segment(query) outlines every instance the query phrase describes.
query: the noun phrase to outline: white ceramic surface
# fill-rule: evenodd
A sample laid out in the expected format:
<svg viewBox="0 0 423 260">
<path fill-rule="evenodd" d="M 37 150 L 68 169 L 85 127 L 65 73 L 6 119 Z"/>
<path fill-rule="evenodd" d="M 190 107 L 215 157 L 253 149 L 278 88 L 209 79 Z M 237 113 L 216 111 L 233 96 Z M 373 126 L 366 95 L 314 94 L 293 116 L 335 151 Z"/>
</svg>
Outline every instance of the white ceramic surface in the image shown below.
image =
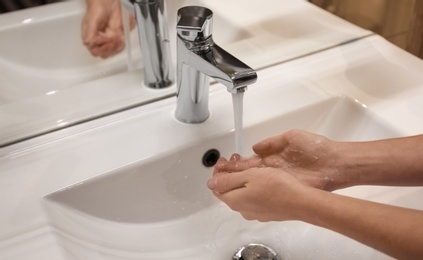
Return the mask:
<svg viewBox="0 0 423 260">
<path fill-rule="evenodd" d="M 35 136 L 60 128 L 90 120 L 118 111 L 145 104 L 175 94 L 175 86 L 162 90 L 153 90 L 145 88 L 142 84 L 143 79 L 136 31 L 132 31 L 132 44 L 136 70 L 130 72 L 126 71 L 126 59 L 125 52 L 106 60 L 92 57 L 82 44 L 80 33 L 80 26 L 85 7 L 83 0 L 75 0 L 6 14 L 0 16 L 0 115 L 0 146 Z M 209 7 L 214 13 L 214 37 L 216 42 L 252 67 L 257 69 L 344 43 L 372 33 L 361 29 L 325 12 L 303 0 L 272 0 L 264 4 L 258 1 L 246 0 L 241 4 L 237 1 L 173 0 L 168 2 L 168 18 L 170 38 L 175 62 L 176 12 L 183 5 L 200 5 Z"/>
<path fill-rule="evenodd" d="M 0 202 L 2 209 L 0 216 L 0 260 L 30 260 L 63 259 L 73 252 L 83 253 L 81 249 L 94 243 L 85 243 L 83 247 L 69 235 L 66 240 L 53 236 L 57 230 L 53 229 L 42 204 L 44 196 L 110 172 L 124 172 L 131 168 L 151 165 L 160 158 L 168 158 L 181 150 L 181 156 L 188 156 L 203 144 L 209 145 L 212 140 L 229 137 L 233 132 L 233 122 L 231 98 L 223 87 L 216 84 L 211 87 L 210 107 L 212 114 L 209 120 L 199 125 L 187 125 L 176 122 L 173 117 L 175 97 L 113 115 L 5 148 L 0 149 Z M 340 100 L 338 96 L 349 96 L 354 103 L 339 103 L 341 108 L 362 110 L 357 104 L 366 105 L 365 114 L 356 113 L 383 127 L 375 134 L 392 134 L 409 135 L 423 133 L 423 110 L 421 104 L 423 93 L 422 61 L 406 53 L 376 35 L 361 40 L 259 71 L 259 82 L 250 87 L 245 96 L 244 124 L 247 129 L 260 125 L 269 125 L 277 119 L 288 119 L 290 114 L 300 113 L 300 109 L 322 104 L 317 111 L 328 114 L 332 106 L 328 100 Z M 332 253 L 327 259 L 339 259 L 339 255 L 356 253 L 348 249 L 358 247 L 357 243 L 343 238 L 336 234 L 298 223 L 284 223 L 265 225 L 250 223 L 246 230 L 257 229 L 257 234 L 272 233 L 276 239 L 286 235 L 284 244 L 279 239 L 263 241 L 272 246 L 285 245 L 280 251 L 301 254 L 305 247 L 311 250 L 309 259 L 318 259 L 316 253 L 327 256 Z M 375 189 L 371 186 L 341 191 L 348 195 L 417 208 L 421 207 L 421 188 L 397 188 Z M 207 209 L 197 208 L 197 212 L 186 218 L 202 220 L 207 210 L 219 210 L 220 204 L 213 204 Z M 253 233 L 240 231 L 230 243 L 250 242 Z M 85 214 L 64 211 L 63 219 L 75 219 L 80 216 L 80 224 L 87 219 Z M 363 247 L 357 254 L 375 258 L 390 259 Z M 216 250 L 209 248 L 207 252 L 226 253 L 231 249 L 217 245 Z M 92 217 L 87 224 L 92 227 L 95 222 L 103 227 L 104 221 L 113 222 Z M 179 257 L 185 252 L 195 252 L 191 247 L 170 252 Z M 105 247 L 92 247 L 84 253 L 94 252 L 96 256 Z M 296 126 L 278 121 L 280 129 L 288 129 Z M 222 226 L 217 233 L 219 237 L 232 227 Z M 365 136 L 358 132 L 356 138 L 375 138 L 382 135 Z M 353 124 L 350 129 L 368 129 L 361 125 Z M 272 134 L 271 129 L 259 130 L 262 135 Z M 116 230 L 125 231 L 122 227 L 124 223 L 115 223 Z M 179 218 L 174 217 L 173 223 L 184 219 L 184 214 L 179 214 Z M 318 126 L 320 121 L 313 118 L 309 122 Z M 316 236 L 325 238 L 313 245 Z M 238 215 L 224 215 L 237 220 Z M 319 129 L 332 136 L 336 134 Z M 329 245 L 343 245 L 335 248 Z M 166 237 L 156 239 L 165 241 Z M 190 233 L 195 237 L 199 233 Z M 167 234 L 172 238 L 176 234 Z"/>
<path fill-rule="evenodd" d="M 234 149 L 234 141 L 233 132 L 209 138 L 197 144 L 118 169 L 46 196 L 46 208 L 55 232 L 70 258 L 85 259 L 211 259 L 230 259 L 235 250 L 245 244 L 252 243 L 262 243 L 270 245 L 278 252 L 283 259 L 330 259 L 334 257 L 345 259 L 384 259 L 383 255 L 345 237 L 307 224 L 294 222 L 272 223 L 266 224 L 243 220 L 242 217 L 217 201 L 205 186 L 212 170 L 203 166 L 201 157 L 210 149 L 216 149 L 228 156 Z M 360 104 L 346 97 L 338 97 L 325 100 L 250 126 L 244 130 L 246 147 L 250 147 L 257 141 L 293 128 L 300 128 L 323 134 L 336 140 L 369 140 L 399 136 L 396 132 L 382 122 Z M 352 189 L 348 191 L 357 197 L 372 199 L 380 197 L 386 193 L 397 194 L 396 199 L 400 199 L 403 194 L 399 188 L 388 191 L 382 188 L 373 188 L 365 193 L 360 189 Z M 305 87 L 301 84 L 291 86 L 293 92 Z M 305 244 L 309 245 L 307 249 L 298 250 Z M 423 210 L 423 201 L 416 204 Z M 148 125 L 155 125 L 151 122 L 144 122 Z M 383 202 L 392 203 L 392 199 Z M 418 193 L 423 195 L 423 189 Z"/>
</svg>

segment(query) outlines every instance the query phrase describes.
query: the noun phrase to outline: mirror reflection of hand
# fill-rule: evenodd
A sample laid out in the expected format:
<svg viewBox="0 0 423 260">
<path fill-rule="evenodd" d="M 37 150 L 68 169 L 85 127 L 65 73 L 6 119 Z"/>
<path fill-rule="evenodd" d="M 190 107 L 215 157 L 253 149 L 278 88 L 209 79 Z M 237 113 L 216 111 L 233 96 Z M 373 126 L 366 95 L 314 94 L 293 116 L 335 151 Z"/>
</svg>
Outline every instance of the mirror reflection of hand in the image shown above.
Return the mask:
<svg viewBox="0 0 423 260">
<path fill-rule="evenodd" d="M 120 52 L 124 47 L 124 33 L 120 1 L 110 0 L 87 0 L 87 9 L 82 22 L 82 40 L 84 44 L 93 56 L 104 58 L 110 57 Z M 132 15 L 130 16 L 130 25 L 131 29 L 135 27 L 135 21 Z"/>
<path fill-rule="evenodd" d="M 219 160 L 215 167 L 215 173 L 225 172 L 226 173 L 243 171 L 250 168 L 258 168 L 269 167 L 281 169 L 297 178 L 309 186 L 330 191 L 344 187 L 344 177 L 338 171 L 336 165 L 341 161 L 336 151 L 337 143 L 322 136 L 304 131 L 295 129 L 284 133 L 280 135 L 268 138 L 260 142 L 253 146 L 253 151 L 257 154 L 251 158 L 243 159 L 237 154 L 233 155 L 229 161 L 223 158 Z"/>
</svg>

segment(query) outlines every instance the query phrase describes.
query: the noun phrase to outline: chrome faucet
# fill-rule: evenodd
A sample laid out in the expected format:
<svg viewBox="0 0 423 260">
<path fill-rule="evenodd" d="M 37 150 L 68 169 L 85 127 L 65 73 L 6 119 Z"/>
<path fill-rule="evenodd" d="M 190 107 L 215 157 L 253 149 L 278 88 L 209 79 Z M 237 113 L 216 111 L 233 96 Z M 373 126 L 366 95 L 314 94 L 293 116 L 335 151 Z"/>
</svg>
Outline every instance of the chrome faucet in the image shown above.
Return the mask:
<svg viewBox="0 0 423 260">
<path fill-rule="evenodd" d="M 175 117 L 180 121 L 186 123 L 200 123 L 206 120 L 209 116 L 208 102 L 209 96 L 209 77 L 213 78 L 227 87 L 228 92 L 233 94 L 246 91 L 246 86 L 256 82 L 257 76 L 255 71 L 214 43 L 212 36 L 212 19 L 213 15 L 212 11 L 203 7 L 191 6 L 181 8 L 178 12 L 177 33 L 177 105 L 175 113 Z"/>
<path fill-rule="evenodd" d="M 175 75 L 171 55 L 169 37 L 166 19 L 165 0 L 122 0 L 122 4 L 134 15 L 137 22 L 138 34 L 141 47 L 141 56 L 144 67 L 144 81 L 145 85 L 151 88 L 164 88 L 172 85 L 175 81 Z"/>
</svg>

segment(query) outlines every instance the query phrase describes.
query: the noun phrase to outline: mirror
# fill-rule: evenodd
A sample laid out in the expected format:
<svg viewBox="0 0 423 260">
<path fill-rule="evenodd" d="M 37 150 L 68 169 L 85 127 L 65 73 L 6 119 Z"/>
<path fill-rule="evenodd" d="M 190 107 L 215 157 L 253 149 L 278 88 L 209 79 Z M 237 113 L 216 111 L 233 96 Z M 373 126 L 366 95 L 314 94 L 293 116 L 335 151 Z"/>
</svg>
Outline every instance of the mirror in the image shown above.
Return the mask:
<svg viewBox="0 0 423 260">
<path fill-rule="evenodd" d="M 127 50 L 107 59 L 96 58 L 92 56 L 81 42 L 81 21 L 85 11 L 85 0 L 69 0 L 61 2 L 0 15 L 0 148 L 94 119 L 174 96 L 177 88 L 173 86 L 163 89 L 151 89 L 143 86 L 143 76 L 137 30 L 132 30 L 130 34 L 131 57 L 134 69 L 128 70 Z M 349 24 L 304 1 L 272 0 L 271 5 L 249 0 L 241 6 L 235 2 L 199 0 L 167 0 L 168 25 L 174 65 L 176 64 L 175 39 L 176 16 L 178 8 L 188 5 L 198 5 L 206 7 L 214 11 L 214 31 L 213 36 L 217 44 L 256 70 L 347 42 L 372 33 Z"/>
<path fill-rule="evenodd" d="M 5 146 L 90 120 L 152 102 L 175 95 L 175 85 L 164 89 L 150 89 L 143 85 L 143 74 L 137 30 L 131 30 L 130 37 L 131 59 L 133 63 L 133 70 L 128 70 L 128 54 L 126 50 L 108 59 L 94 58 L 82 43 L 80 28 L 85 9 L 85 1 L 69 1 L 5 14 L 0 17 L 0 69 L 3 73 L 0 89 L 0 146 Z M 220 44 L 236 41 L 248 36 L 234 24 L 227 23 L 226 19 L 217 19 L 216 27 L 227 27 L 219 38 Z M 168 1 L 169 31 L 170 35 L 175 35 L 177 9 L 185 5 L 201 4 L 205 1 L 193 0 L 183 0 L 179 1 Z M 175 39 L 171 39 L 173 61 L 175 61 Z"/>
</svg>

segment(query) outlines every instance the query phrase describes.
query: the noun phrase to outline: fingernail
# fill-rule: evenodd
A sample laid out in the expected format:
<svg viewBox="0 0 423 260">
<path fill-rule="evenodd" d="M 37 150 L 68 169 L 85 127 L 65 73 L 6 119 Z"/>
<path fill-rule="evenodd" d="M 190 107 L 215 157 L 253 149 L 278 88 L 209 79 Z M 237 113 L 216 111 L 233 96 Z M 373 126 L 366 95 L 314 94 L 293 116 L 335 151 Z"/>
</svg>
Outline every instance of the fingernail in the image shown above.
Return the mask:
<svg viewBox="0 0 423 260">
<path fill-rule="evenodd" d="M 230 160 L 232 161 L 236 161 L 240 160 L 241 156 L 239 154 L 235 153 L 231 156 Z"/>
<path fill-rule="evenodd" d="M 209 189 L 214 190 L 217 186 L 217 180 L 216 178 L 212 178 L 207 181 L 207 185 Z"/>
<path fill-rule="evenodd" d="M 223 162 L 218 162 L 215 164 L 215 168 L 220 169 L 221 169 L 227 166 L 228 165 L 228 161 L 221 161 Z"/>
</svg>

